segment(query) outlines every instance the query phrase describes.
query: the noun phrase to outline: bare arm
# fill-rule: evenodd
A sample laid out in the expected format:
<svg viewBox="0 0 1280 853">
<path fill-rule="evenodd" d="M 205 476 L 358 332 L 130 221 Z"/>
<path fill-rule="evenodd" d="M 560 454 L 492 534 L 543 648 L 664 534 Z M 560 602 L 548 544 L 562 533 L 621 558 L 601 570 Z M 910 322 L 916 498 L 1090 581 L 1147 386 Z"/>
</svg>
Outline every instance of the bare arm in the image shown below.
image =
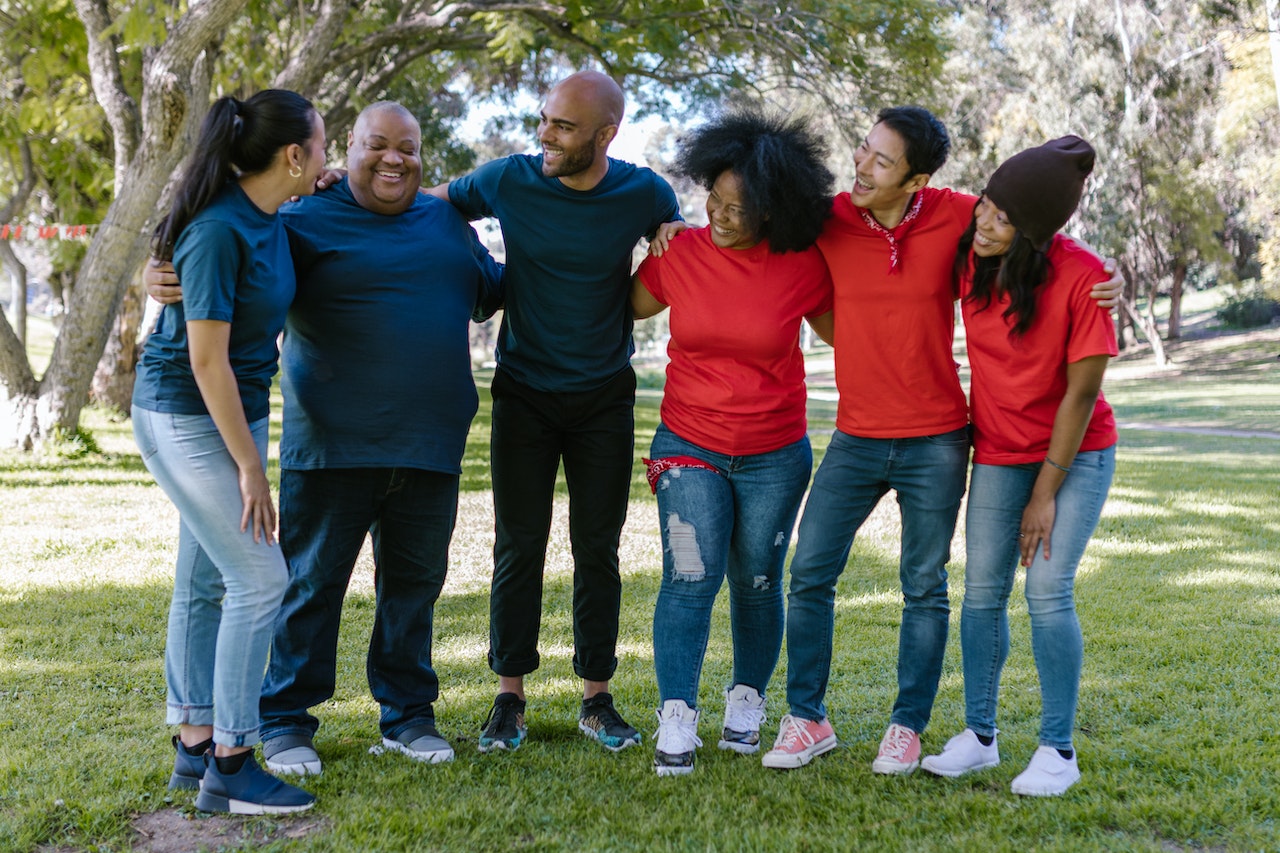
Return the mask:
<svg viewBox="0 0 1280 853">
<path fill-rule="evenodd" d="M 819 338 L 829 345 L 834 346 L 834 330 L 833 311 L 829 311 L 814 318 L 807 318 L 807 322 Z"/>
<path fill-rule="evenodd" d="M 644 319 L 656 315 L 666 308 L 666 304 L 659 301 L 644 286 L 638 276 L 633 276 L 631 284 L 630 301 L 635 319 Z"/>
<path fill-rule="evenodd" d="M 428 188 L 424 188 L 420 191 L 446 202 L 450 202 L 448 190 L 449 183 L 447 182 Z"/>
<path fill-rule="evenodd" d="M 1067 364 L 1067 389 L 1055 416 L 1046 461 L 1042 463 L 1029 501 L 1023 512 L 1020 529 L 1021 564 L 1028 567 L 1042 542 L 1045 559 L 1050 558 L 1050 538 L 1056 512 L 1056 495 L 1067 475 L 1067 471 L 1074 461 L 1095 408 L 1109 359 L 1108 355 L 1097 355 Z"/>
<path fill-rule="evenodd" d="M 274 543 L 276 516 L 268 481 L 245 415 L 236 380 L 229 358 L 230 323 L 210 320 L 191 320 L 187 322 L 188 345 L 193 373 L 203 399 L 220 434 L 239 470 L 239 484 L 243 505 L 240 529 L 243 533 L 252 525 L 254 542 Z"/>
</svg>

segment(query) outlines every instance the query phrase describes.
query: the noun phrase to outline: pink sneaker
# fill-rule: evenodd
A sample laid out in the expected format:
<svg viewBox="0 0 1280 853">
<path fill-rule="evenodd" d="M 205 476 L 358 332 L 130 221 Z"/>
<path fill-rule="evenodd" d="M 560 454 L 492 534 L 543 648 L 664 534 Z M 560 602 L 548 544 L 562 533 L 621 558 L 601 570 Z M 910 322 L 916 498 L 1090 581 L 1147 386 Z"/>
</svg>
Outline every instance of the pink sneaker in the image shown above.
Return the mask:
<svg viewBox="0 0 1280 853">
<path fill-rule="evenodd" d="M 919 764 L 921 749 L 919 736 L 915 731 L 898 724 L 890 724 L 880 744 L 878 754 L 872 765 L 873 772 L 889 775 L 911 773 Z"/>
<path fill-rule="evenodd" d="M 779 734 L 772 749 L 762 757 L 762 766 L 778 769 L 795 769 L 805 765 L 813 758 L 837 747 L 837 739 L 828 719 L 811 721 L 788 714 L 781 719 Z"/>
</svg>

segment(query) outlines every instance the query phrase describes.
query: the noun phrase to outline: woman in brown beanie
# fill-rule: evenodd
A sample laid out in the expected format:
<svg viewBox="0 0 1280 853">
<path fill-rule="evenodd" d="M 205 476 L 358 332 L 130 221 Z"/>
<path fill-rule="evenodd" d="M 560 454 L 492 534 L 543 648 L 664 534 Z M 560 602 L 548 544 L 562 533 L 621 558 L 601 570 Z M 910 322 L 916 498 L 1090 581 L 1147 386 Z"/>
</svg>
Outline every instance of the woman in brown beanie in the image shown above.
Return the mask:
<svg viewBox="0 0 1280 853">
<path fill-rule="evenodd" d="M 1061 795 L 1080 778 L 1072 737 L 1084 645 L 1072 595 L 1076 569 L 1100 516 L 1114 472 L 1117 431 L 1112 411 L 1100 391 L 1108 359 L 1118 353 L 1113 323 L 1088 295 L 1092 285 L 1108 277 L 1095 255 L 1057 232 L 1073 214 L 1094 161 L 1094 150 L 1080 137 L 1067 136 L 1015 155 L 998 168 L 975 207 L 973 222 L 961 239 L 955 267 L 972 371 L 971 404 L 975 451 L 966 518 L 967 558 L 961 628 L 967 728 L 921 764 L 930 773 L 952 777 L 998 765 L 996 714 L 999 678 L 1009 647 L 1007 605 L 1019 562 L 1026 568 L 1025 591 L 1043 703 L 1039 745 L 1026 769 L 1012 781 L 1013 793 L 1034 796 Z"/>
</svg>

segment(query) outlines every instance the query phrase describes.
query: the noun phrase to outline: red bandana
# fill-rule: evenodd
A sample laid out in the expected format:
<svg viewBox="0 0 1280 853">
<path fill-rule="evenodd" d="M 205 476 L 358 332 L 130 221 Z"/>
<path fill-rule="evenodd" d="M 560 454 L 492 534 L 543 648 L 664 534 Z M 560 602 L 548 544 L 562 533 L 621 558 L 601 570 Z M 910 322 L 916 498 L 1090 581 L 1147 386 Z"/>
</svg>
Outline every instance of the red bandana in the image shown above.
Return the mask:
<svg viewBox="0 0 1280 853">
<path fill-rule="evenodd" d="M 718 469 L 708 463 L 694 457 L 686 456 L 675 456 L 652 460 L 647 458 L 642 458 L 642 462 L 647 466 L 647 477 L 652 492 L 656 494 L 658 482 L 661 474 L 670 469 L 680 467 L 704 469 L 716 473 L 720 473 Z"/>
<path fill-rule="evenodd" d="M 887 229 L 876 220 L 866 208 L 858 208 L 864 221 L 872 230 L 883 234 L 890 246 L 890 275 L 898 269 L 900 254 L 899 247 L 901 239 L 905 237 L 908 230 L 908 226 L 918 215 L 922 207 L 923 199 L 923 193 L 916 193 L 905 216 L 893 230 Z"/>
</svg>

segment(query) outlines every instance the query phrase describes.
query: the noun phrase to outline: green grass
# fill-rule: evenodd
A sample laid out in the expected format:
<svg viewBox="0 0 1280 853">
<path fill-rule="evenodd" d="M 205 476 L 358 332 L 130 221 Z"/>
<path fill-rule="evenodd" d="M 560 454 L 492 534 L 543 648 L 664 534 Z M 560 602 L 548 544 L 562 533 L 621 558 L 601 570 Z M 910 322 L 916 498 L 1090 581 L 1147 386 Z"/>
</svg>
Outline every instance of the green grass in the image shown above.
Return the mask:
<svg viewBox="0 0 1280 853">
<path fill-rule="evenodd" d="M 895 506 L 887 499 L 863 530 L 838 591 L 836 656 L 828 702 L 843 747 L 798 771 L 783 773 L 714 747 L 722 688 L 731 674 L 724 603 L 718 611 L 703 677 L 704 745 L 692 777 L 659 779 L 650 770 L 655 692 L 651 660 L 651 621 L 661 565 L 654 503 L 637 464 L 623 542 L 624 596 L 616 693 L 620 708 L 646 733 L 643 747 L 610 756 L 580 736 L 575 723 L 579 686 L 570 666 L 571 573 L 561 499 L 550 547 L 542 638 L 543 668 L 528 679 L 530 742 L 512 755 L 480 756 L 473 744 L 497 682 L 485 665 L 492 522 L 486 465 L 488 399 L 471 435 L 449 584 L 437 609 L 438 719 L 459 753 L 450 765 L 424 766 L 367 751 L 378 740 L 377 710 L 364 685 L 364 651 L 374 612 L 371 561 L 363 555 L 348 598 L 340 642 L 337 697 L 319 708 L 325 775 L 309 782 L 325 830 L 291 840 L 288 820 L 245 819 L 245 825 L 277 831 L 268 847 L 210 831 L 210 849 L 320 850 L 1062 850 L 1266 850 L 1280 848 L 1280 711 L 1275 700 L 1275 662 L 1280 659 L 1280 577 L 1274 565 L 1280 549 L 1280 443 L 1272 439 L 1123 430 L 1116 484 L 1076 585 L 1087 650 L 1077 741 L 1085 779 L 1061 800 L 1015 799 L 1007 787 L 1035 748 L 1039 706 L 1025 607 L 1014 591 L 1012 649 L 1001 693 L 1002 766 L 962 780 L 875 777 L 869 765 L 893 701 L 899 601 Z M 140 842 L 129 827 L 138 814 L 174 809 L 199 821 L 190 796 L 164 790 L 172 755 L 163 723 L 162 653 L 177 517 L 136 456 L 127 425 L 90 410 L 85 421 L 103 452 L 73 460 L 0 457 L 0 851 L 124 850 Z M 1234 350 L 1221 373 L 1185 363 L 1185 382 L 1159 375 L 1108 381 L 1108 394 L 1124 418 L 1274 430 L 1280 419 L 1280 394 Z M 964 575 L 962 531 L 954 544 L 953 636 L 925 749 L 934 751 L 964 724 L 957 620 Z M 643 395 L 637 413 L 637 457 L 645 452 L 658 417 L 654 398 Z M 770 739 L 781 711 L 785 669 L 779 669 L 771 693 Z M 824 447 L 831 409 L 817 406 L 815 447 Z"/>
</svg>

